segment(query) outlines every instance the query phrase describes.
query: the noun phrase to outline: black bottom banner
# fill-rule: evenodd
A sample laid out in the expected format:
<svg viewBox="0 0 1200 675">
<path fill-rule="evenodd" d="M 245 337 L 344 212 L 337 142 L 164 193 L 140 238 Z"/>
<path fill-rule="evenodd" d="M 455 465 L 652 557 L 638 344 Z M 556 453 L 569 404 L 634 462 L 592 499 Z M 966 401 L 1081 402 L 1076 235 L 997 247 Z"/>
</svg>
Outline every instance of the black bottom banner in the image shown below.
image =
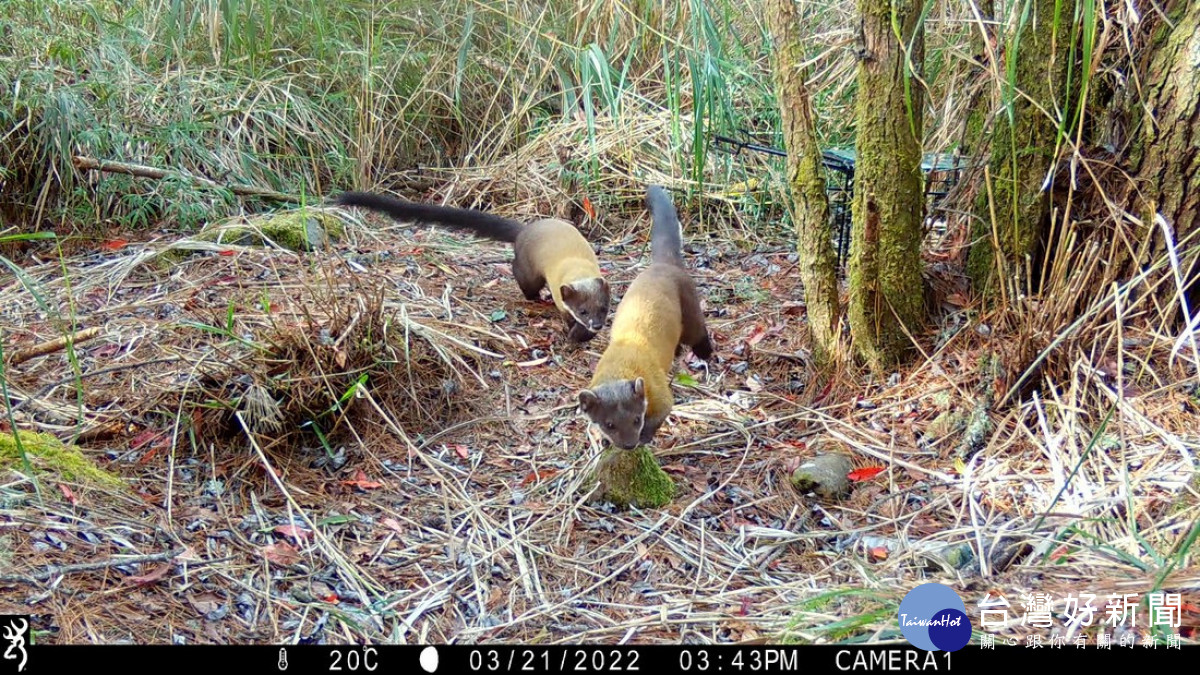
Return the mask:
<svg viewBox="0 0 1200 675">
<path fill-rule="evenodd" d="M 95 669 L 151 668 L 170 674 L 173 668 L 262 673 L 599 673 L 784 673 L 913 672 L 975 672 L 984 667 L 1036 667 L 1040 669 L 1111 669 L 1123 667 L 1163 667 L 1177 673 L 1192 669 L 1200 658 L 1200 646 L 1135 645 L 1131 646 L 998 646 L 987 649 L 972 645 L 954 652 L 929 652 L 902 645 L 847 646 L 692 645 L 676 646 L 527 646 L 493 645 L 411 646 L 407 645 L 341 646 L 287 646 L 21 645 L 21 650 L 9 648 L 0 662 L 0 673 L 90 672 Z"/>
</svg>

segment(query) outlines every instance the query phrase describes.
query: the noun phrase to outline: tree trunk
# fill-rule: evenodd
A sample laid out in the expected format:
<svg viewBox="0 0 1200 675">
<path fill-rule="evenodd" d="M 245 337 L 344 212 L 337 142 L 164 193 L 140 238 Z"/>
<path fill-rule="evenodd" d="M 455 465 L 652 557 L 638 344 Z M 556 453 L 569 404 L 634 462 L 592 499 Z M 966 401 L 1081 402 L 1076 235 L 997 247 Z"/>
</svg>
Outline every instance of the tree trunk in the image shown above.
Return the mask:
<svg viewBox="0 0 1200 675">
<path fill-rule="evenodd" d="M 1151 264 L 1162 257 L 1166 251 L 1162 228 L 1154 223 L 1155 213 L 1163 217 L 1173 231 L 1184 287 L 1188 289 L 1189 311 L 1192 318 L 1197 315 L 1200 296 L 1197 281 L 1200 249 L 1200 170 L 1200 70 L 1195 62 L 1200 50 L 1200 2 L 1176 2 L 1170 13 L 1171 24 L 1161 28 L 1144 82 L 1150 83 L 1146 109 L 1151 116 L 1144 120 L 1140 146 L 1134 153 L 1134 173 L 1139 179 L 1131 211 L 1140 215 L 1144 236 L 1141 241 L 1152 242 L 1137 262 L 1139 267 Z M 1175 284 L 1164 284 L 1163 304 L 1174 314 L 1179 311 Z"/>
<path fill-rule="evenodd" d="M 863 41 L 857 76 L 857 151 L 851 248 L 849 266 L 850 296 L 848 314 L 856 352 L 877 370 L 897 361 L 912 345 L 905 331 L 915 331 L 923 318 L 923 287 L 920 251 L 924 198 L 920 165 L 922 153 L 923 92 L 908 68 L 922 68 L 924 57 L 924 37 L 919 25 L 921 3 L 916 0 L 858 0 Z"/>
<path fill-rule="evenodd" d="M 993 0 L 972 0 L 973 16 L 970 38 L 971 55 L 974 62 L 967 84 L 967 112 L 959 152 L 969 157 L 978 153 L 984 142 L 988 117 L 995 104 L 995 92 L 992 61 L 996 56 L 995 36 L 997 32 L 993 22 L 995 14 Z"/>
<path fill-rule="evenodd" d="M 980 189 L 972 232 L 968 271 L 977 289 L 986 296 L 997 279 L 1005 280 L 1024 269 L 1034 255 L 1049 216 L 1049 174 L 1053 169 L 1060 147 L 1058 143 L 1059 121 L 1052 116 L 1064 115 L 1072 119 L 1079 105 L 1078 78 L 1067 93 L 1068 60 L 1076 53 L 1071 50 L 1075 24 L 1075 0 L 1032 0 L 1019 19 L 1005 46 L 1004 59 L 1008 72 L 1016 74 L 1011 84 L 1002 82 L 1004 107 L 996 118 L 991 145 L 990 174 L 991 191 Z"/>
<path fill-rule="evenodd" d="M 804 56 L 799 17 L 795 0 L 769 0 L 766 5 L 767 18 L 776 50 L 775 83 L 787 156 L 787 172 L 791 198 L 790 209 L 797 233 L 797 250 L 811 339 L 813 359 L 817 366 L 828 364 L 835 355 L 838 336 L 838 291 L 834 248 L 829 216 L 829 206 L 810 96 L 806 86 L 807 68 L 802 67 Z"/>
</svg>

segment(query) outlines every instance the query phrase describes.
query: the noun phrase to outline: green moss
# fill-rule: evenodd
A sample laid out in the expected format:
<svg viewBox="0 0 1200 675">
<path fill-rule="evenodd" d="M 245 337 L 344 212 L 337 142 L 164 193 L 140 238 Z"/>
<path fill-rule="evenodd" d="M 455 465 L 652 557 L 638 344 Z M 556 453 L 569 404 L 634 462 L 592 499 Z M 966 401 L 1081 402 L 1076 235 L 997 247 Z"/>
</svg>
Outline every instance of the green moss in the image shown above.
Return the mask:
<svg viewBox="0 0 1200 675">
<path fill-rule="evenodd" d="M 126 488 L 125 483 L 118 477 L 101 469 L 84 457 L 78 447 L 65 445 L 52 435 L 22 431 L 18 431 L 20 444 L 18 449 L 17 436 L 12 431 L 0 433 L 0 467 L 9 468 L 23 468 L 21 453 L 22 449 L 31 464 L 36 468 L 60 475 L 69 480 L 92 483 L 113 488 Z"/>
<path fill-rule="evenodd" d="M 307 251 L 323 248 L 331 241 L 335 241 L 344 235 L 344 225 L 338 217 L 330 213 L 311 209 L 299 209 L 290 211 L 275 213 L 247 220 L 244 224 L 220 224 L 207 227 L 196 236 L 201 240 L 240 245 L 267 245 L 267 240 L 285 249 L 296 251 Z"/>
<path fill-rule="evenodd" d="M 662 470 L 649 448 L 642 446 L 630 451 L 612 448 L 604 452 L 590 485 L 600 484 L 595 497 L 601 501 L 608 501 L 620 508 L 635 506 L 639 508 L 658 508 L 666 505 L 675 497 L 676 485 Z"/>
</svg>

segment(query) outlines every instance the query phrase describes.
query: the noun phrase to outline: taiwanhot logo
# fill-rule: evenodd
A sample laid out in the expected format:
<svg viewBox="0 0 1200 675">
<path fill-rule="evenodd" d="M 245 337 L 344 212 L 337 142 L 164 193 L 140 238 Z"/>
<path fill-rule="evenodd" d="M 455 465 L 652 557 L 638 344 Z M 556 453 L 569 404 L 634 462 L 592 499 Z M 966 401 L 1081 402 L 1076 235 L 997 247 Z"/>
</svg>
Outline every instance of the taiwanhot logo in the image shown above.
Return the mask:
<svg viewBox="0 0 1200 675">
<path fill-rule="evenodd" d="M 971 623 L 965 612 L 965 606 L 961 598 L 950 587 L 937 583 L 926 583 L 912 589 L 904 598 L 899 607 L 898 616 L 901 632 L 912 645 L 922 650 L 954 652 L 967 645 L 971 635 Z"/>
</svg>

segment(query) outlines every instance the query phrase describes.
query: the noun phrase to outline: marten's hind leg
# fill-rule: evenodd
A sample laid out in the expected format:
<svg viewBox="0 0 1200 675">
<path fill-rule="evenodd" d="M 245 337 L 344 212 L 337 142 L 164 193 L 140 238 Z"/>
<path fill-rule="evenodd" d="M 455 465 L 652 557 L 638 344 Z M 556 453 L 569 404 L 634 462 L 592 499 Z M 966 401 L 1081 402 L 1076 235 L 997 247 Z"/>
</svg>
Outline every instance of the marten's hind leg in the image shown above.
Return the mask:
<svg viewBox="0 0 1200 675">
<path fill-rule="evenodd" d="M 709 361 L 713 353 L 713 348 L 700 305 L 697 291 L 693 284 L 687 283 L 679 283 L 680 300 L 682 315 L 682 324 L 681 344 L 685 344 L 691 347 L 694 354 L 704 361 Z"/>
<path fill-rule="evenodd" d="M 534 301 L 539 300 L 541 291 L 546 285 L 546 277 L 537 270 L 526 260 L 522 256 L 518 255 L 514 258 L 512 267 L 514 276 L 519 287 L 527 300 Z"/>
</svg>

